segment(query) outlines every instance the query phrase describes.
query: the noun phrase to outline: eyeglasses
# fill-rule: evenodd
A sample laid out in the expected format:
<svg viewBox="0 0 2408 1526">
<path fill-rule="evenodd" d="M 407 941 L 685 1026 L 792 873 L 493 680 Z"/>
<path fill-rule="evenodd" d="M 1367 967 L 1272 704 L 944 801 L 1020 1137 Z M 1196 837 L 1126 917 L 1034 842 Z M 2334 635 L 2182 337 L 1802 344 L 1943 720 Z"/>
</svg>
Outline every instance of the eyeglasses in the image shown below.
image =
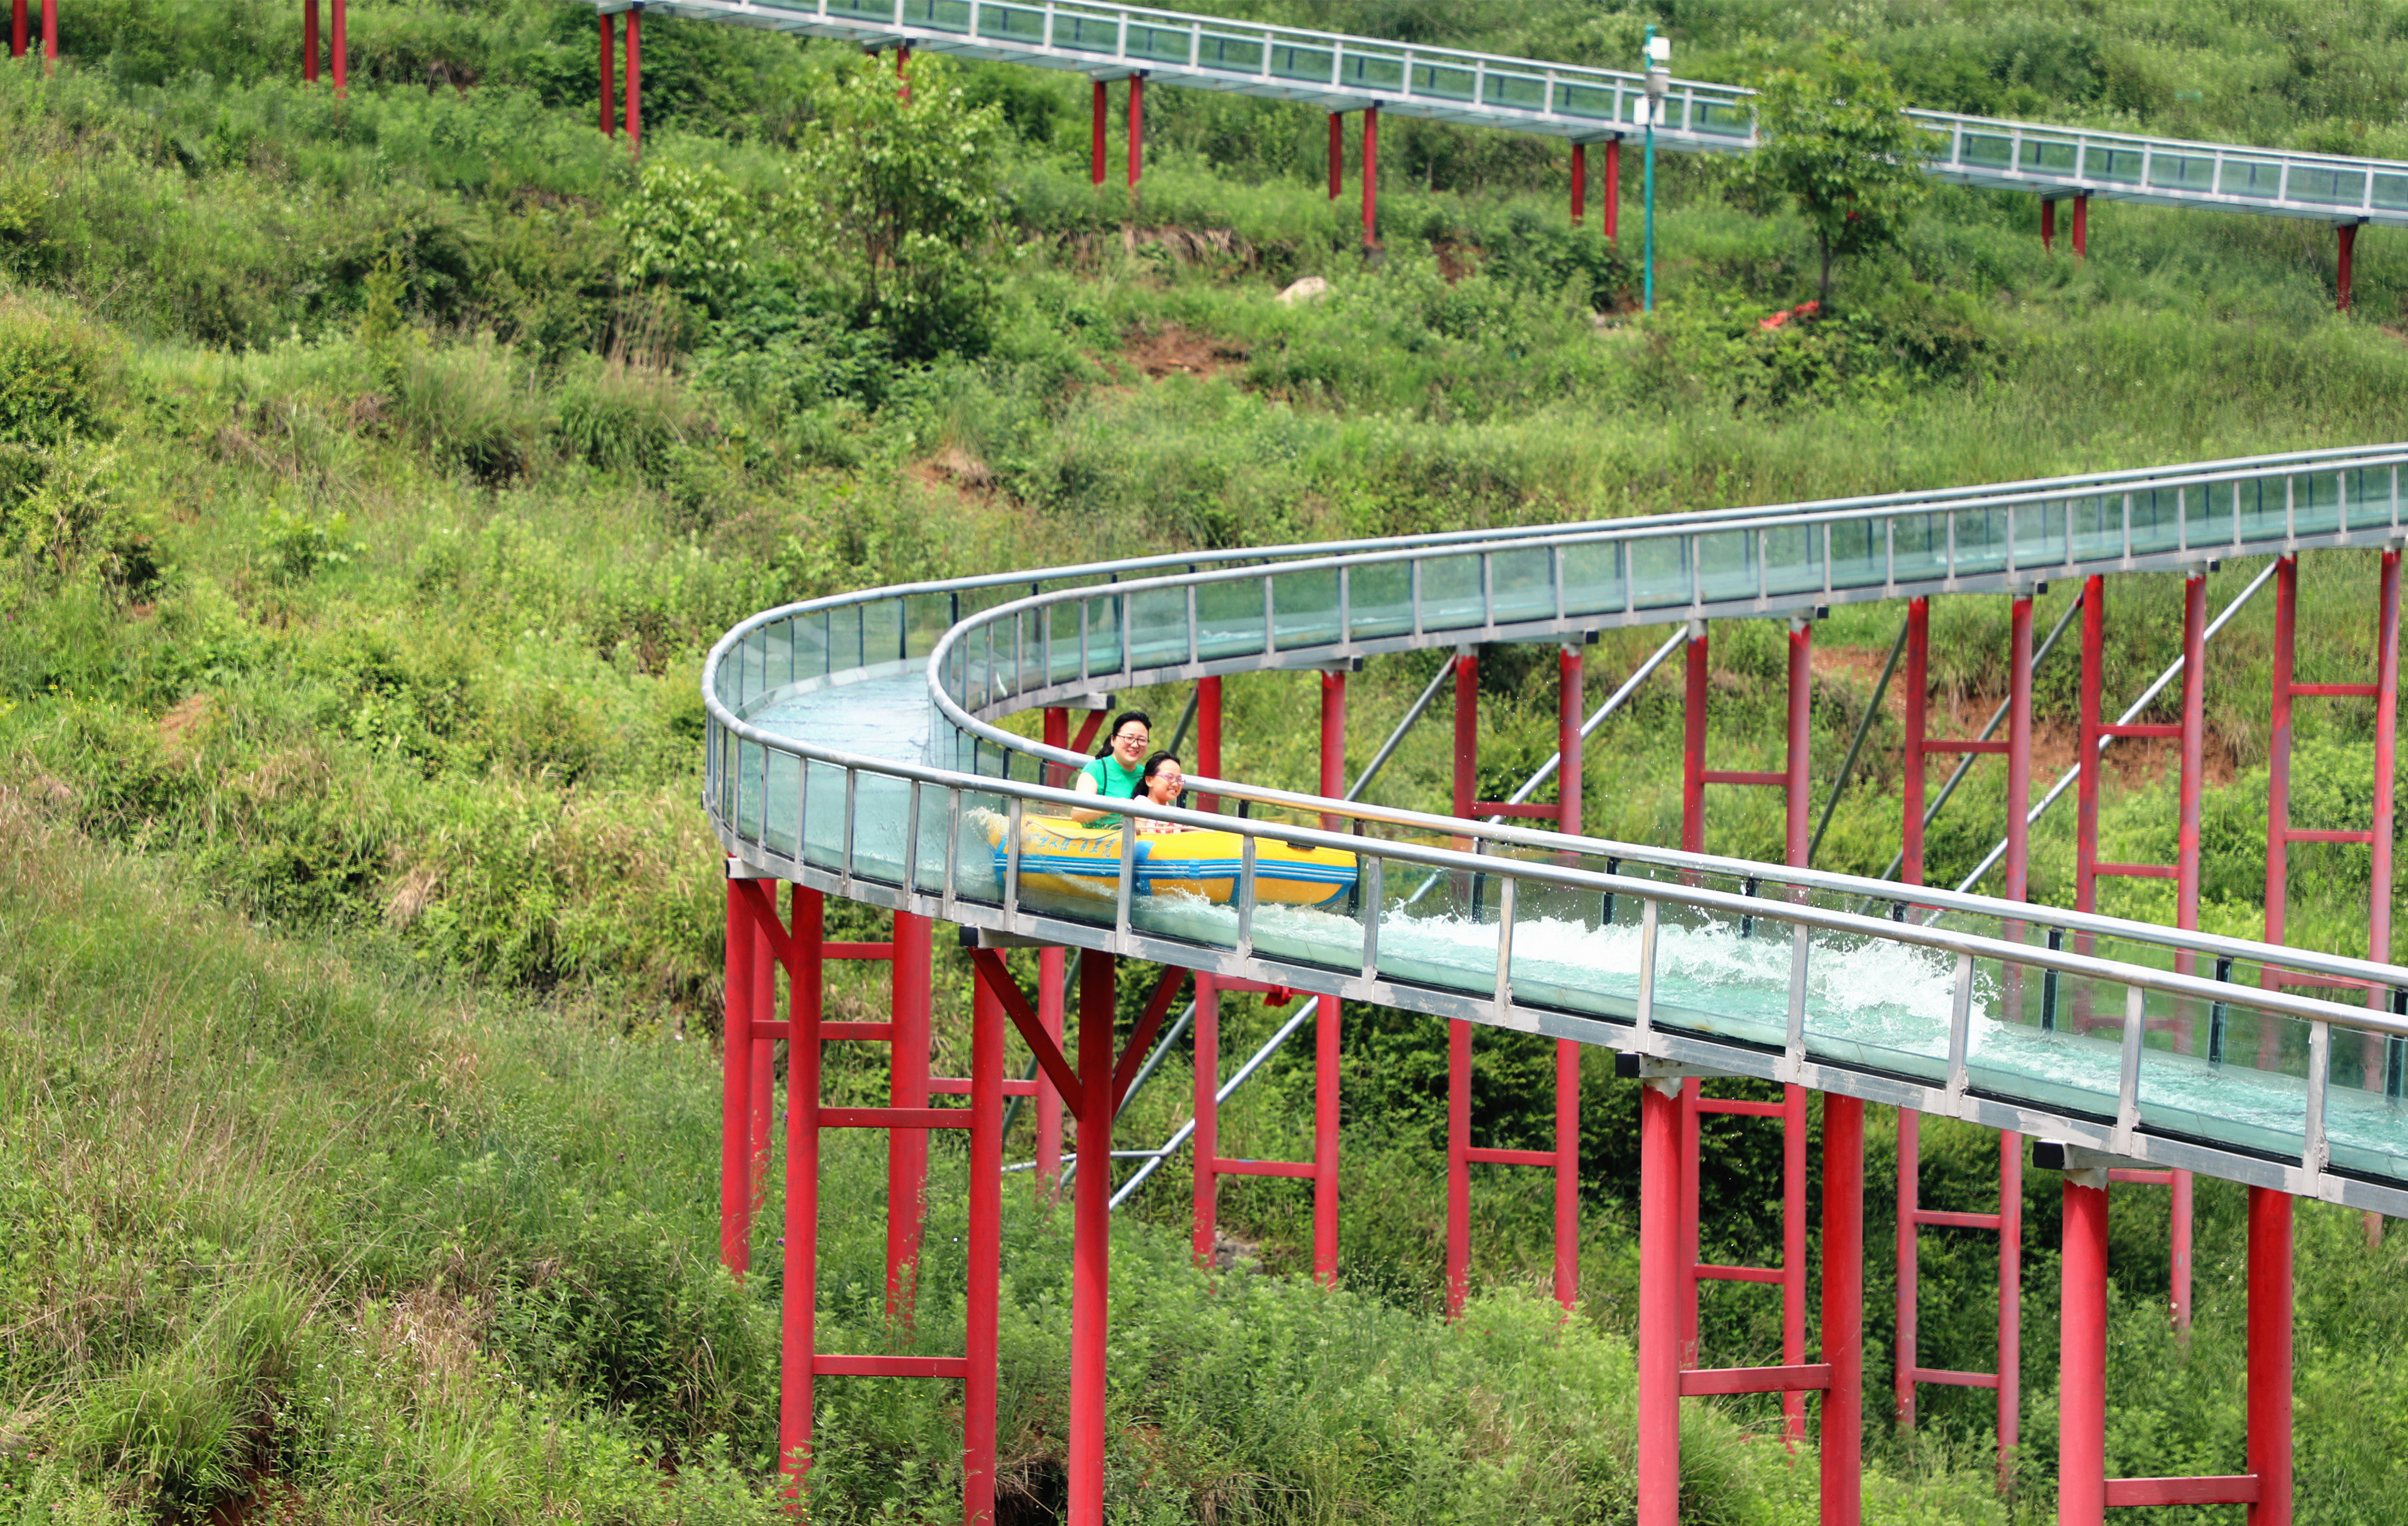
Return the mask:
<svg viewBox="0 0 2408 1526">
<path fill-rule="evenodd" d="M 1150 734 L 1145 732 L 1134 732 L 1125 731 L 1116 734 L 1114 738 L 1115 742 L 1141 745 L 1147 741 Z"/>
</svg>

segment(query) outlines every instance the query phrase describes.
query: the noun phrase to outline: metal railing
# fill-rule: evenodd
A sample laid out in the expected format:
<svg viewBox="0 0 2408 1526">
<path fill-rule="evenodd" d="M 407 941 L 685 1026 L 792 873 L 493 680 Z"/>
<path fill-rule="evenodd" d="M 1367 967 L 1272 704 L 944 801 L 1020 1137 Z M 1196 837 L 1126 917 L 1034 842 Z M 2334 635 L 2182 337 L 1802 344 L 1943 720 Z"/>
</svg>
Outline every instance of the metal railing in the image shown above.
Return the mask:
<svg viewBox="0 0 2408 1526">
<path fill-rule="evenodd" d="M 1314 991 L 1606 1044 L 1673 1062 L 1800 1083 L 2373 1207 L 2408 1209 L 2408 1121 L 2399 1111 L 2408 1021 L 2272 987 L 2300 977 L 2395 1011 L 2408 1004 L 2408 973 L 2386 965 L 1968 895 L 1337 801 L 1216 779 L 1197 786 L 1256 809 L 1250 821 L 1129 804 L 1128 817 L 1233 833 L 1238 855 L 1229 906 L 1175 905 L 1145 894 L 1135 827 L 1084 897 L 1021 885 L 1022 822 L 1080 797 L 1010 776 L 1072 759 L 1001 731 L 990 718 L 1055 697 L 1205 673 L 1331 662 L 1368 651 L 1550 635 L 1596 625 L 1797 611 L 1841 599 L 2025 586 L 2039 579 L 2399 539 L 2397 446 L 2191 468 L 1498 535 L 1433 537 L 1331 556 L 1300 547 L 1227 558 L 1171 558 L 876 592 L 764 613 L 724 637 L 707 663 L 707 800 L 724 842 L 753 871 L 1005 934 L 1091 947 Z M 798 740 L 747 717 L 923 693 L 929 749 L 919 757 L 871 757 Z M 1255 901 L 1261 848 L 1269 841 L 1354 853 L 1360 866 L 1346 906 L 1304 916 Z M 1435 875 L 1443 892 L 1410 914 L 1405 893 Z M 2195 1038 L 2196 1055 L 2162 1048 L 2169 1021 Z M 1679 959 L 1670 986 L 1658 977 L 1668 930 Z M 1718 985 L 1700 949 L 1740 973 Z"/>
<path fill-rule="evenodd" d="M 646 0 L 642 10 L 875 44 L 907 42 L 916 49 L 1117 78 L 1139 73 L 1159 82 L 1310 102 L 1337 111 L 1376 105 L 1384 111 L 1592 142 L 1637 132 L 1646 96 L 1642 75 L 1087 0 Z M 2408 164 L 2358 157 L 2246 147 L 1917 110 L 1907 113 L 1934 138 L 1928 171 L 1951 183 L 2336 221 L 2408 223 Z M 1656 133 L 1659 147 L 1692 152 L 1748 152 L 1756 145 L 1752 92 L 1742 87 L 1674 79 Z M 633 8 L 626 0 L 591 0 L 604 13 Z"/>
</svg>

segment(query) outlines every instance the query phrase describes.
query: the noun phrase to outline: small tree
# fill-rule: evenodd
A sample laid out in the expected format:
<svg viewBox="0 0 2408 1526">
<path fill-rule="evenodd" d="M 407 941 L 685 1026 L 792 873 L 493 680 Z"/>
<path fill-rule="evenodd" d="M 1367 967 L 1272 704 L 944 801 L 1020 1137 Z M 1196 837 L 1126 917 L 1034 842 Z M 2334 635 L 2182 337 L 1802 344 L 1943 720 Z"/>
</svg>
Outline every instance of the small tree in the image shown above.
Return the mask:
<svg viewBox="0 0 2408 1526">
<path fill-rule="evenodd" d="M 1928 195 L 1929 184 L 1920 166 L 1929 148 L 1926 135 L 1903 114 L 1905 104 L 1885 69 L 1834 40 L 1825 48 L 1824 66 L 1815 72 L 1778 69 L 1763 81 L 1756 102 L 1759 148 L 1740 168 L 1737 178 L 1763 204 L 1792 203 L 1814 232 L 1820 255 L 1820 300 L 1830 300 L 1833 262 L 1899 245 L 1914 209 Z"/>
<path fill-rule="evenodd" d="M 908 96 L 893 73 L 871 57 L 853 65 L 823 98 L 793 167 L 795 233 L 807 279 L 829 287 L 859 323 L 885 331 L 907 357 L 978 346 L 990 291 L 982 248 L 993 240 L 998 208 L 995 165 L 1004 129 L 996 107 L 969 106 L 953 70 L 940 56 L 922 55 L 910 61 Z"/>
</svg>

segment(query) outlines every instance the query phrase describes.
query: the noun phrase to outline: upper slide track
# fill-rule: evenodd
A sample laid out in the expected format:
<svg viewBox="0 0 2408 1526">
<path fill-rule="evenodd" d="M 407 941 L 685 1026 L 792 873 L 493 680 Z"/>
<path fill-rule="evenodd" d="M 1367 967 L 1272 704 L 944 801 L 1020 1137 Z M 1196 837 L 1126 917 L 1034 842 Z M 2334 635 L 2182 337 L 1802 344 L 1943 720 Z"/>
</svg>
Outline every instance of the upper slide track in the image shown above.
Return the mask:
<svg viewBox="0 0 2408 1526">
<path fill-rule="evenodd" d="M 2408 969 L 1983 897 L 1197 779 L 1252 818 L 1130 806 L 1130 814 L 1238 832 L 1249 845 L 1267 839 L 1347 849 L 1363 865 L 1355 896 L 1326 911 L 1254 905 L 1248 878 L 1229 907 L 1145 894 L 1129 835 L 1117 887 L 1079 901 L 1023 894 L 1016 851 L 994 852 L 988 825 L 1062 809 L 1077 797 L 1037 782 L 1045 762 L 1079 762 L 996 727 L 1006 714 L 1127 688 L 1478 642 L 1580 639 L 1590 630 L 1743 617 L 1808 620 L 1833 604 L 1957 592 L 2027 592 L 2052 580 L 2403 541 L 2403 444 L 1956 490 L 1579 525 L 1135 560 L 876 590 L 765 611 L 728 633 L 706 662 L 706 803 L 737 875 L 781 878 L 1008 937 L 1054 942 L 1601 1045 L 1678 1065 L 1777 1079 L 2394 1214 L 2407 1213 Z"/>
</svg>

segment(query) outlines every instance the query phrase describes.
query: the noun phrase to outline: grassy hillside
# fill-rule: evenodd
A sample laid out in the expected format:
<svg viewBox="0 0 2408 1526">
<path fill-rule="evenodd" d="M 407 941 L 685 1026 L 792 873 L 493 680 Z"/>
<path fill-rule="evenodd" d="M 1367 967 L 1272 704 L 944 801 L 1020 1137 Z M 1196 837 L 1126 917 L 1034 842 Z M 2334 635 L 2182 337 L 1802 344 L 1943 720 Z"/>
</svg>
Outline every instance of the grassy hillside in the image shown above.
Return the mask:
<svg viewBox="0 0 2408 1526">
<path fill-rule="evenodd" d="M 2276 221 L 2100 207 L 2087 264 L 2042 254 L 2030 203 L 1943 191 L 1896 252 L 1844 269 L 1832 318 L 1768 334 L 1757 320 L 1813 290 L 1804 225 L 1740 209 L 1713 165 L 1668 166 L 1657 313 L 1634 313 L 1629 252 L 1565 224 L 1560 150 L 1437 124 L 1389 124 L 1381 261 L 1319 190 L 1320 119 L 1285 106 L 1158 92 L 1141 193 L 1087 188 L 1082 82 L 922 59 L 910 108 L 842 50 L 657 18 L 646 33 L 646 164 L 594 132 L 591 13 L 553 4 L 360 4 L 349 101 L 296 87 L 297 7 L 221 0 L 70 4 L 59 74 L 1 68 L 0 627 L 0 1520 L 179 1516 L 252 1495 L 295 1519 L 743 1519 L 769 1511 L 775 1277 L 735 1288 L 710 1263 L 718 874 L 695 796 L 700 653 L 751 610 L 847 587 L 1072 557 L 1717 506 L 2401 437 L 2408 263 L 2381 230 L 2360 242 L 2355 315 L 2330 312 L 2330 234 Z M 1483 1316 L 1460 1335 L 1434 1324 L 1442 1043 L 1420 1019 L 1349 1009 L 1343 1296 L 1292 1281 L 1307 1208 L 1294 1183 L 1233 1188 L 1224 1211 L 1266 1274 L 1211 1282 L 1185 1271 L 1179 1190 L 1152 1191 L 1124 1227 L 1114 1486 L 1162 1518 L 1626 1519 L 1634 1098 L 1598 1067 L 1587 1084 L 1583 1316 L 1559 1330 L 1535 1300 L 1548 1224 L 1542 1183 L 1500 1173 L 1476 1191 Z M 2389 10 L 2114 6 L 1852 9 L 1856 40 L 1926 104 L 2401 154 Z M 2183 1347 L 2163 1333 L 2163 1199 L 2119 1194 L 2113 1467 L 2140 1472 L 2237 1467 L 2238 1196 L 2203 1186 L 2200 1331 Z M 2354 1217 L 2302 1208 L 2302 1519 L 2377 1520 L 2408 1460 L 2390 1432 L 2400 1237 L 2368 1252 Z M 1335 0 L 1275 9 L 1307 23 L 1619 64 L 1649 19 L 1671 26 L 1682 73 L 1729 78 L 1812 54 L 1821 14 L 1745 4 L 1637 9 Z M 1987 1497 L 1979 1396 L 1930 1394 L 1921 1438 L 1877 1433 L 1873 1519 L 2049 1519 L 2054 1202 L 2030 1184 L 2026 1458 L 2009 1507 Z M 2257 931 L 2271 607 L 2252 609 L 2210 653 L 2209 925 Z M 832 1382 L 819 1511 L 828 1519 L 942 1518 L 955 1466 L 939 1392 Z M 1017 1506 L 1038 1513 L 1057 1491 L 1065 1224 L 1012 1194 L 1006 1429 Z M 1678 815 L 1671 690 L 1658 686 L 1593 746 L 1590 831 L 1669 842 Z M 888 266 L 839 237 L 851 144 L 875 140 L 943 172 L 952 236 Z M 1691 1406 L 1696 1519 L 1802 1519 L 1813 1470 L 1739 1438 L 1761 1412 Z M 830 1338 L 875 1342 L 875 1162 L 838 1156 L 830 1191 Z M 2368 558 L 2326 556 L 2303 571 L 2302 678 L 2358 679 L 2372 666 Z M 1303 686 L 1268 675 L 1231 684 L 1231 772 L 1292 787 L 1314 777 Z M 1818 800 L 1900 615 L 1868 607 L 1818 629 Z M 2343 704 L 2301 710 L 2301 822 L 2363 822 L 2372 718 Z M 1716 630 L 1717 753 L 1773 757 L 1779 641 L 1739 623 Z M 1928 1235 L 1925 1360 L 1986 1365 L 1985 1246 Z M 2004 688 L 2004 604 L 1962 598 L 1934 614 L 1938 698 L 1977 718 Z M 1897 842 L 1895 716 L 1883 718 L 1817 863 L 1875 873 Z M 1510 787 L 1547 753 L 1554 714 L 1510 648 L 1484 663 L 1484 762 Z M 2175 649 L 2178 588 L 2127 578 L 2113 588 L 2109 694 L 2134 694 Z M 2365 855 L 2299 849 L 2295 936 L 2362 952 Z M 1482 1040 L 1476 1129 L 1498 1145 L 1538 1139 L 1543 1055 L 1501 1034 Z M 2108 801 L 2114 857 L 2169 858 L 2174 823 L 2162 755 L 2137 752 Z M 1728 1255 L 1766 1257 L 1763 1140 L 1734 1133 L 1709 1158 Z M 2000 780 L 1979 771 L 1932 837 L 1932 877 L 1967 871 L 1999 833 Z M 1254 1153 L 1300 1148 L 1307 1082 L 1276 1067 L 1228 1115 Z M 1987 1136 L 1930 1126 L 1926 1202 L 1983 1207 Z M 1431 672 L 1426 657 L 1375 666 L 1352 697 L 1357 766 Z M 1775 1345 L 1767 1299 L 1716 1289 L 1707 1340 L 1735 1361 Z M 1444 740 L 1411 738 L 1377 793 L 1420 807 L 1445 798 Z M 1770 800 L 1715 801 L 1711 847 L 1778 857 Z M 2071 897 L 2070 819 L 2035 834 L 2035 895 Z M 1143 1137 L 1175 1125 L 1187 1075 L 1177 1058 L 1129 1115 Z M 2042 735 L 2060 740 L 2074 702 L 2070 652 L 2042 673 Z M 967 1023 L 967 975 L 946 956 L 939 1044 Z M 1613 684 L 1653 640 L 1610 635 L 1590 673 Z M 1226 1045 L 1257 1043 L 1279 1015 L 1234 1003 Z M 2116 884 L 2113 909 L 2165 916 L 2156 886 Z M 1334 281 L 1317 305 L 1273 300 L 1300 274 Z M 1872 1331 L 1885 1342 L 1887 1256 L 1875 1253 Z"/>
</svg>

